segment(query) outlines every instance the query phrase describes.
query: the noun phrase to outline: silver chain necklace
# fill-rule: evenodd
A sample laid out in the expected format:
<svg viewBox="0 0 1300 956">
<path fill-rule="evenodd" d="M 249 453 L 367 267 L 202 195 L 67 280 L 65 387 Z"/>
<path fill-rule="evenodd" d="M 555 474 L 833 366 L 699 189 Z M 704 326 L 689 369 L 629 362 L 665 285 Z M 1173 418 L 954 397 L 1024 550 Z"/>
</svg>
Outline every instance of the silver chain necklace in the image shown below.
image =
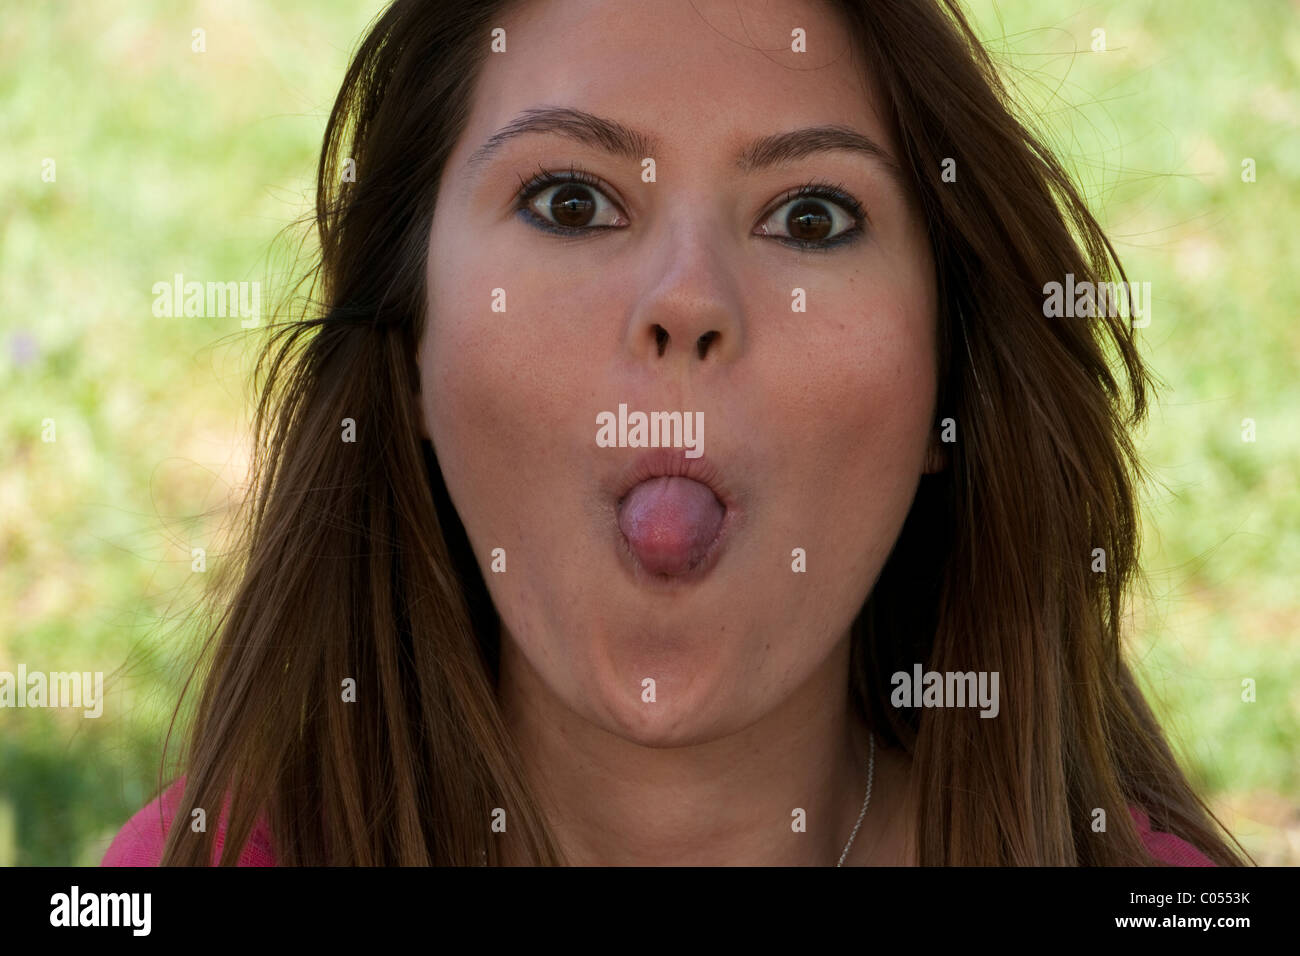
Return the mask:
<svg viewBox="0 0 1300 956">
<path fill-rule="evenodd" d="M 836 865 L 837 867 L 842 866 L 851 848 L 857 833 L 870 803 L 874 773 L 874 734 L 869 731 L 870 749 L 868 772 L 868 779 L 865 797 L 857 820 L 847 843 L 844 848 Z"/>
<path fill-rule="evenodd" d="M 861 809 L 853 829 L 836 865 L 838 867 L 842 867 L 862 823 L 870 803 L 874 773 L 874 734 L 869 732 L 870 747 L 868 769 L 868 778 L 866 791 Z M 481 865 L 486 866 L 486 850 L 480 852 Z"/>
</svg>

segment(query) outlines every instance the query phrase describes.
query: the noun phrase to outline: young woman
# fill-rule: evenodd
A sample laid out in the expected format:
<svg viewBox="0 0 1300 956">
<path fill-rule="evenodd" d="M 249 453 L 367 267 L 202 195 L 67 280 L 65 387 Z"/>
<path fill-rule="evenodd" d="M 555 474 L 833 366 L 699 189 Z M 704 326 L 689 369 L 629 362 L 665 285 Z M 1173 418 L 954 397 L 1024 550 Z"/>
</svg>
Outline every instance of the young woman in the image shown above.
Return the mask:
<svg viewBox="0 0 1300 956">
<path fill-rule="evenodd" d="M 267 348 L 244 564 L 205 651 L 202 691 L 179 778 L 121 831 L 106 863 L 221 864 L 1236 864 L 1243 860 L 1185 780 L 1122 655 L 1121 620 L 1137 567 L 1136 458 L 1128 431 L 1144 418 L 1149 384 L 1128 315 L 1049 316 L 1046 285 L 1128 279 L 1062 166 L 1013 115 L 993 67 L 955 4 L 926 0 L 744 5 L 686 0 L 648 4 L 524 0 L 498 4 L 398 0 L 378 19 L 353 60 L 329 121 L 319 171 L 317 313 L 279 328 Z"/>
</svg>

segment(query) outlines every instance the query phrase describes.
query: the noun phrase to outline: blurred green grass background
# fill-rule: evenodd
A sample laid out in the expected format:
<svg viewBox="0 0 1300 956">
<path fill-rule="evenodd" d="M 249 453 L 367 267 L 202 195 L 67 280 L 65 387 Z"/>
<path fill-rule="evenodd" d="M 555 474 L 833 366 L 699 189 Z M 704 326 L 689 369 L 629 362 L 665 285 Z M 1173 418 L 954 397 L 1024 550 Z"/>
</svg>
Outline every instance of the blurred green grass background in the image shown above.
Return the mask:
<svg viewBox="0 0 1300 956">
<path fill-rule="evenodd" d="M 0 40 L 0 402 L 0 669 L 104 671 L 104 716 L 85 720 L 77 710 L 0 710 L 0 865 L 96 864 L 118 827 L 151 796 L 194 629 L 184 616 L 204 581 L 190 570 L 192 547 L 219 561 L 219 529 L 239 495 L 247 456 L 247 376 L 253 336 L 234 318 L 154 318 L 152 285 L 182 272 L 187 281 L 261 281 L 263 317 L 288 278 L 269 251 L 280 230 L 307 211 L 323 125 L 352 48 L 381 2 L 47 4 L 8 0 Z M 1300 863 L 1300 603 L 1294 571 L 1300 563 L 1300 322 L 1300 13 L 1290 0 L 1080 3 L 1057 0 L 1005 7 L 979 0 L 967 5 L 982 36 L 1089 197 L 1135 282 L 1151 281 L 1154 303 L 1143 349 L 1166 386 L 1141 442 L 1155 480 L 1146 495 L 1144 563 L 1152 586 L 1133 614 L 1130 650 L 1193 781 L 1260 863 Z M 1254 159 L 1257 182 L 1242 182 L 1242 159 Z M 1242 679 L 1256 681 L 1256 702 L 1242 701 Z M 192 50 L 193 29 L 205 30 L 205 53 Z M 56 442 L 41 440 L 44 420 L 54 419 Z M 1105 30 L 1105 52 L 1093 52 L 1094 29 Z M 1255 421 L 1256 441 L 1241 440 L 1246 418 Z M 42 180 L 45 159 L 55 160 L 55 181 Z"/>
</svg>

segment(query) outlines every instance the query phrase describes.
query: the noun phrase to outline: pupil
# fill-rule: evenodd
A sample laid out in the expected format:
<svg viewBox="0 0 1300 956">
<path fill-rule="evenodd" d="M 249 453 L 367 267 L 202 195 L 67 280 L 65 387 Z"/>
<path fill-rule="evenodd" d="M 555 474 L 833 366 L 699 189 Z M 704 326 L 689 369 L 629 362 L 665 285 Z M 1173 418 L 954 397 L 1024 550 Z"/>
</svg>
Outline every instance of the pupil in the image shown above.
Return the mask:
<svg viewBox="0 0 1300 956">
<path fill-rule="evenodd" d="M 558 188 L 553 197 L 550 204 L 553 215 L 561 225 L 576 227 L 584 225 L 594 211 L 595 203 L 587 194 L 586 188 L 580 184 L 568 184 Z"/>
<path fill-rule="evenodd" d="M 816 201 L 803 201 L 796 204 L 791 210 L 787 218 L 788 229 L 792 238 L 808 241 L 813 241 L 825 238 L 830 228 L 832 219 Z"/>
</svg>

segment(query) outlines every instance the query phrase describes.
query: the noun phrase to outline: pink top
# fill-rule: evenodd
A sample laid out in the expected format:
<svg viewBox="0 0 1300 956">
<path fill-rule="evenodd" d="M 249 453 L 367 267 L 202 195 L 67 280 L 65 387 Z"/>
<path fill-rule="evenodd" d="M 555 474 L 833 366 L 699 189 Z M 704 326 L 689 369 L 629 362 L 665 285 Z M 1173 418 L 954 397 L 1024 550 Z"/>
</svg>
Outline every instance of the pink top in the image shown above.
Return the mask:
<svg viewBox="0 0 1300 956">
<path fill-rule="evenodd" d="M 124 867 L 135 866 L 158 866 L 168 826 L 160 809 L 165 807 L 167 820 L 175 817 L 184 782 L 183 776 L 172 784 L 160 798 L 156 798 L 139 811 L 122 827 L 105 854 L 100 866 Z M 1138 826 L 1139 833 L 1148 851 L 1159 861 L 1178 866 L 1212 866 L 1216 865 L 1189 843 L 1171 834 L 1151 830 L 1147 814 L 1132 807 L 1130 812 Z M 238 866 L 275 866 L 269 830 L 265 818 L 260 818 L 238 859 Z M 228 804 L 220 816 L 214 848 L 213 863 L 219 862 L 224 845 Z"/>
<path fill-rule="evenodd" d="M 1169 833 L 1151 830 L 1147 813 L 1130 806 L 1130 813 L 1138 826 L 1139 834 L 1149 853 L 1158 860 L 1165 863 L 1178 866 L 1190 866 L 1211 867 L 1216 865 L 1189 843 Z"/>
<path fill-rule="evenodd" d="M 163 794 L 135 813 L 120 830 L 105 854 L 100 866 L 127 867 L 158 866 L 161 858 L 167 832 L 172 820 L 176 818 L 179 801 L 183 795 L 184 777 L 179 777 Z M 237 866 L 276 866 L 266 819 L 260 817 L 237 860 Z M 220 861 L 224 846 L 229 805 L 228 799 L 218 821 L 213 850 L 213 865 Z M 182 825 L 189 826 L 189 819 L 181 818 Z"/>
</svg>

